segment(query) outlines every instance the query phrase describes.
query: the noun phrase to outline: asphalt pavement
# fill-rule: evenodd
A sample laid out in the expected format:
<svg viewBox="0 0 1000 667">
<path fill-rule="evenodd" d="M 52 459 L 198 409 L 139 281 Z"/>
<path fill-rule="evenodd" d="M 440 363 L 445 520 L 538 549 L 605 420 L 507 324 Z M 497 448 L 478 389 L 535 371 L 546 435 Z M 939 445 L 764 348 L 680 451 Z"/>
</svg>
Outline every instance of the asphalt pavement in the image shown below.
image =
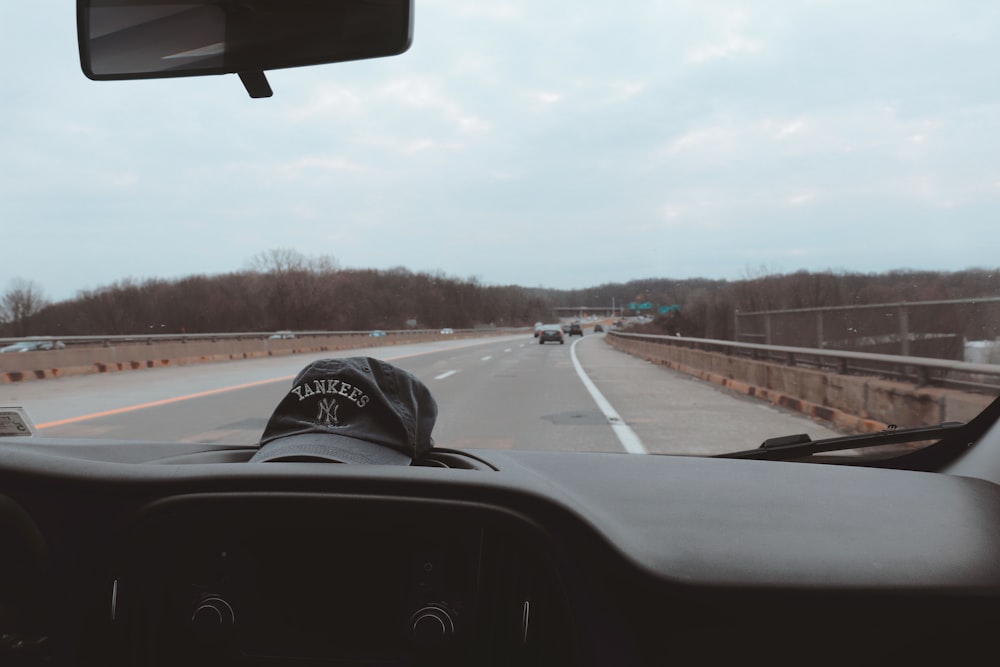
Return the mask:
<svg viewBox="0 0 1000 667">
<path fill-rule="evenodd" d="M 590 334 L 559 344 L 539 345 L 531 335 L 503 336 L 472 341 L 451 340 L 344 352 L 342 356 L 370 354 L 388 360 L 418 375 L 430 388 L 440 407 L 434 434 L 436 446 L 458 448 L 605 451 L 626 451 L 607 406 L 636 437 L 641 449 L 651 453 L 709 454 L 755 447 L 769 437 L 805 432 L 817 439 L 837 434 L 799 414 L 780 409 L 620 352 L 605 343 L 601 334 Z M 154 369 L 0 386 L 0 404 L 23 406 L 45 436 L 249 444 L 257 442 L 269 415 L 300 368 L 327 353 Z M 574 353 L 594 389 L 587 388 L 573 361 Z"/>
</svg>

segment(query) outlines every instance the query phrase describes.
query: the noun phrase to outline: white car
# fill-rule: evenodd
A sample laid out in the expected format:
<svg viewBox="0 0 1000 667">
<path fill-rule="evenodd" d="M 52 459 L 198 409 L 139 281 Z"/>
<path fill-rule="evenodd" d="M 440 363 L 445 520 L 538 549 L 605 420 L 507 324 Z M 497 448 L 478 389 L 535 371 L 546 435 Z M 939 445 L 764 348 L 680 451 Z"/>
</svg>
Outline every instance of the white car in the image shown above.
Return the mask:
<svg viewBox="0 0 1000 667">
<path fill-rule="evenodd" d="M 0 353 L 15 353 L 35 351 L 42 351 L 64 349 L 66 345 L 59 340 L 41 339 L 28 341 L 20 341 L 4 347 L 0 349 Z"/>
</svg>

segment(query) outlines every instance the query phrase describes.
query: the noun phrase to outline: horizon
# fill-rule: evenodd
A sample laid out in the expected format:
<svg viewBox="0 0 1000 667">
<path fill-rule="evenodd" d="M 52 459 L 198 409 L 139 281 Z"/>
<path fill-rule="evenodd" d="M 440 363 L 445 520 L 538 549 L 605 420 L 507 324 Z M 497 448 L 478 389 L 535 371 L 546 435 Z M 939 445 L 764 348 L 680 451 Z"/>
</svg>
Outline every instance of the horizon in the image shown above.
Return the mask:
<svg viewBox="0 0 1000 667">
<path fill-rule="evenodd" d="M 902 267 L 880 271 L 814 270 L 801 269 L 790 271 L 764 272 L 732 279 L 692 276 L 679 278 L 667 276 L 649 276 L 621 281 L 614 281 L 580 287 L 566 288 L 524 285 L 516 283 L 496 284 L 487 283 L 475 277 L 465 277 L 445 274 L 439 271 L 415 271 L 402 266 L 386 268 L 337 267 L 329 270 L 318 270 L 317 273 L 360 272 L 374 272 L 388 274 L 401 269 L 414 276 L 428 276 L 461 283 L 472 284 L 487 288 L 515 288 L 535 291 L 574 292 L 620 287 L 624 288 L 639 283 L 673 282 L 677 283 L 694 282 L 708 282 L 726 284 L 735 284 L 763 279 L 795 276 L 800 274 L 815 275 L 829 275 L 841 277 L 888 276 L 892 275 L 935 274 L 943 276 L 966 273 L 983 273 L 1000 275 L 1000 264 L 996 267 L 972 267 L 950 270 L 931 270 L 908 267 Z M 47 299 L 50 305 L 69 302 L 82 298 L 88 293 L 99 293 L 128 285 L 144 285 L 154 283 L 173 285 L 195 278 L 212 279 L 247 274 L 267 275 L 268 271 L 245 267 L 243 269 L 214 274 L 198 273 L 167 278 L 159 277 L 129 277 L 98 287 L 78 290 L 73 296 L 63 299 Z M 996 294 L 1000 298 L 1000 288 Z"/>
</svg>

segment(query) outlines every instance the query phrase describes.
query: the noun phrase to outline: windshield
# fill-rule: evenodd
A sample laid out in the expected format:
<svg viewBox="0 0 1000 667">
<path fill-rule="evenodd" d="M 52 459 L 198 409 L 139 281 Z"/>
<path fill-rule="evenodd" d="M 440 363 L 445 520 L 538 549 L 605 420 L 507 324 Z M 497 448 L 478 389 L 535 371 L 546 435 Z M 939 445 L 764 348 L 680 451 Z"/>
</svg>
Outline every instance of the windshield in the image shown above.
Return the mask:
<svg viewBox="0 0 1000 667">
<path fill-rule="evenodd" d="M 6 82 L 0 141 L 4 218 L 19 230 L 5 239 L 0 346 L 37 336 L 58 337 L 64 346 L 2 357 L 2 404 L 23 406 L 43 436 L 254 444 L 298 369 L 323 356 L 364 355 L 387 359 L 417 374 L 438 401 L 435 446 L 709 455 L 752 449 L 769 439 L 806 434 L 813 440 L 972 419 L 1000 388 L 1000 226 L 1000 108 L 994 71 L 1000 59 L 1000 7 L 993 2 L 711 2 L 461 3 L 426 0 L 417 3 L 412 48 L 397 57 L 267 72 L 274 97 L 251 100 L 236 76 L 94 83 L 80 72 L 72 7 L 9 6 L 2 27 Z"/>
</svg>

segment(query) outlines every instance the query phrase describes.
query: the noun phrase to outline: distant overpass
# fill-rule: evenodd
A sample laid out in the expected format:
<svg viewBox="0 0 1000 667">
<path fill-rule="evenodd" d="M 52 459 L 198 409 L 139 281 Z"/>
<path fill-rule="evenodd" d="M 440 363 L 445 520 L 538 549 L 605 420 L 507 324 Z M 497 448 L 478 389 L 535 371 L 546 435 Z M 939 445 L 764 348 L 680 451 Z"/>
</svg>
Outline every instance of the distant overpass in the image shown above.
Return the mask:
<svg viewBox="0 0 1000 667">
<path fill-rule="evenodd" d="M 587 306 L 565 307 L 557 307 L 553 308 L 553 313 L 556 317 L 563 318 L 578 318 L 580 319 L 591 316 L 602 317 L 620 317 L 624 314 L 625 307 L 620 305 L 612 305 L 608 306 Z"/>
</svg>

